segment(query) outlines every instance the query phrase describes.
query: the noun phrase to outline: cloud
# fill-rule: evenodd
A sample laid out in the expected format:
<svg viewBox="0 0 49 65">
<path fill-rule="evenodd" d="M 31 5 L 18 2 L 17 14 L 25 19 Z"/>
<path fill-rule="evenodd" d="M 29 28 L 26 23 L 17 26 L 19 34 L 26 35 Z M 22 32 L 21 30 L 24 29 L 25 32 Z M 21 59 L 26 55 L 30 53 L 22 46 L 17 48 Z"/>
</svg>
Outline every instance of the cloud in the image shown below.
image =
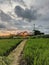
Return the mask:
<svg viewBox="0 0 49 65">
<path fill-rule="evenodd" d="M 41 30 L 43 29 L 44 32 L 44 30 L 43 27 L 45 28 L 45 27 L 49 26 L 49 0 L 12 0 L 12 5 L 13 7 L 12 8 L 10 4 L 11 3 L 10 0 L 0 0 L 0 9 L 3 10 L 3 11 L 0 11 L 0 23 L 1 21 L 4 22 L 5 25 L 6 26 L 6 28 L 18 28 L 18 29 L 24 29 L 25 28 L 25 29 L 29 29 L 32 30 L 33 29 L 33 24 L 35 23 L 37 26 L 41 25 L 44 26 L 42 27 Z M 13 13 L 13 11 L 12 11 L 14 9 L 17 16 L 17 18 L 16 17 L 13 19 L 12 16 L 8 12 L 10 12 Z M 28 20 L 33 22 L 30 22 L 30 23 L 29 22 L 26 25 L 26 23 Z M 19 18 L 21 19 L 22 18 L 22 20 L 21 21 L 19 21 Z M 49 30 L 49 27 L 48 27 L 48 30 L 46 30 L 47 28 L 45 30 L 48 31 Z M 24 23 L 24 20 L 27 21 Z M 29 26 L 32 26 L 31 28 Z M 18 7 L 17 5 L 19 5 Z M 5 24 L 7 22 L 7 24 Z M 27 28 L 26 26 L 28 26 Z M 29 25 L 28 24 L 29 23 Z M 15 6 L 16 6 L 16 7 Z M 15 8 L 15 9 L 14 8 Z M 24 9 L 23 8 L 24 8 Z M 4 11 L 4 12 L 3 12 Z M 15 14 L 14 14 L 15 15 Z M 18 18 L 18 19 L 17 19 Z M 16 19 L 17 19 L 17 20 Z M 18 21 L 17 21 L 18 20 Z M 3 24 L 3 23 L 2 23 Z M 0 24 L 1 25 L 1 24 Z M 4 26 L 4 25 L 3 26 Z M 26 27 L 26 28 L 25 27 Z M 39 28 L 39 27 L 38 27 Z"/>
<path fill-rule="evenodd" d="M 37 10 L 33 10 L 29 9 L 28 8 L 24 9 L 19 6 L 16 6 L 15 8 L 15 12 L 17 16 L 23 18 L 24 19 L 28 19 L 29 21 L 34 20 L 38 19 L 37 18 Z"/>
<path fill-rule="evenodd" d="M 4 2 L 0 0 L 0 4 L 2 4 Z"/>
<path fill-rule="evenodd" d="M 12 18 L 12 17 L 1 10 L 0 11 L 0 28 L 9 28 L 9 29 L 15 26 L 14 23 L 16 22 L 17 23 L 15 19 Z"/>
<path fill-rule="evenodd" d="M 22 5 L 26 7 L 26 5 L 24 1 L 22 0 L 13 0 L 13 1 Z"/>
<path fill-rule="evenodd" d="M 0 11 L 0 20 L 5 21 L 3 22 L 8 22 L 6 21 L 10 22 L 12 19 L 9 15 L 5 13 L 1 10 Z"/>
<path fill-rule="evenodd" d="M 6 26 L 4 24 L 0 24 L 0 28 L 6 28 Z"/>
<path fill-rule="evenodd" d="M 16 20 L 12 18 L 10 17 L 12 16 L 10 16 L 1 10 L 0 11 L 0 28 L 11 29 L 11 28 L 16 29 L 14 28 L 18 29 L 16 28 L 21 29 L 23 30 L 24 28 L 22 27 L 26 25 L 27 27 L 28 24 L 25 20 L 25 22 L 21 20 Z"/>
<path fill-rule="evenodd" d="M 7 0 L 2 1 L 4 0 L 0 0 L 0 4 L 5 3 L 3 2 Z"/>
</svg>

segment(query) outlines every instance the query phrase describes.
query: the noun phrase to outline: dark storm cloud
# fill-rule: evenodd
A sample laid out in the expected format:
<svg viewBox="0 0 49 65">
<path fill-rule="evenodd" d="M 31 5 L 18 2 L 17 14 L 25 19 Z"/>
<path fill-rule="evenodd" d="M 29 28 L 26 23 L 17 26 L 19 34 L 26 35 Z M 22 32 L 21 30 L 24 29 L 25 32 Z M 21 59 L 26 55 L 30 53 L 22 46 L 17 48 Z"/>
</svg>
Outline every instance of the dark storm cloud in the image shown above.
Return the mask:
<svg viewBox="0 0 49 65">
<path fill-rule="evenodd" d="M 33 10 L 26 8 L 25 10 L 19 6 L 16 6 L 15 8 L 15 12 L 17 16 L 23 18 L 24 19 L 28 19 L 30 22 L 32 20 L 36 20 L 37 18 L 37 10 Z"/>
<path fill-rule="evenodd" d="M 3 21 L 8 21 L 8 22 L 13 19 L 9 16 L 9 15 L 5 13 L 1 10 L 0 11 L 0 19 Z"/>
<path fill-rule="evenodd" d="M 0 24 L 0 28 L 9 28 L 14 27 L 20 29 L 22 28 L 22 25 L 26 25 L 26 23 L 21 20 L 16 20 L 12 18 L 7 14 L 1 10 L 0 11 L 0 20 L 1 20 Z M 1 25 L 1 23 L 2 23 L 2 24 Z M 6 25 L 6 23 L 7 23 L 7 24 Z"/>
</svg>

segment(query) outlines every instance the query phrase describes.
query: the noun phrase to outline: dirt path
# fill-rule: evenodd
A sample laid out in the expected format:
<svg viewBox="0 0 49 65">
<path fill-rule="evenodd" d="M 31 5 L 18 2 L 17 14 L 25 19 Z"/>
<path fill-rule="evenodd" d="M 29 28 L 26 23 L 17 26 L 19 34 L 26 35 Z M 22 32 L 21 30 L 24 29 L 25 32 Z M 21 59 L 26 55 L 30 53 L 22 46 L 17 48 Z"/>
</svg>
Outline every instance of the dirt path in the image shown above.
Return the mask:
<svg viewBox="0 0 49 65">
<path fill-rule="evenodd" d="M 13 62 L 9 65 L 19 65 L 19 58 L 21 54 L 21 53 L 23 50 L 25 44 L 27 40 L 22 41 L 20 44 L 19 44 L 15 50 L 12 50 L 14 51 L 10 53 L 9 57 L 11 57 L 12 58 L 13 56 Z"/>
</svg>

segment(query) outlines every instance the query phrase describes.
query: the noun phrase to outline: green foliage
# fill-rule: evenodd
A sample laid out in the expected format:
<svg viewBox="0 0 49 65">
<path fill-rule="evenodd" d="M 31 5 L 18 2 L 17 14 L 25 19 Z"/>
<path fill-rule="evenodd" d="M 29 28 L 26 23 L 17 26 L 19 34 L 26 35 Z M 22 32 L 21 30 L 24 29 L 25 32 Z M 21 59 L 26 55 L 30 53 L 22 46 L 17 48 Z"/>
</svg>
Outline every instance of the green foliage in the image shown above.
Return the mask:
<svg viewBox="0 0 49 65">
<path fill-rule="evenodd" d="M 9 54 L 10 52 L 11 51 L 19 44 L 22 39 L 0 39 L 0 56 L 5 56 Z"/>
<path fill-rule="evenodd" d="M 36 39 L 30 39 L 28 40 L 24 49 L 24 51 L 23 54 L 24 52 L 23 57 L 24 59 L 27 63 L 27 65 L 49 65 L 49 39 L 47 38 L 40 38 Z"/>
</svg>

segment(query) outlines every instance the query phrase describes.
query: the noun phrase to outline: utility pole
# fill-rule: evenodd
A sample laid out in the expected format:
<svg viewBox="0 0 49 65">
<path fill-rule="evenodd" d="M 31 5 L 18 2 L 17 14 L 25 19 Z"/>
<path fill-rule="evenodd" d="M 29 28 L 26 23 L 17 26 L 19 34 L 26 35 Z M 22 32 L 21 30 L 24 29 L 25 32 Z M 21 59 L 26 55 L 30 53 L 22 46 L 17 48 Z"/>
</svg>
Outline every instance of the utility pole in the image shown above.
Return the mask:
<svg viewBox="0 0 49 65">
<path fill-rule="evenodd" d="M 35 32 L 35 24 L 32 25 L 34 26 L 33 29 Z"/>
</svg>

